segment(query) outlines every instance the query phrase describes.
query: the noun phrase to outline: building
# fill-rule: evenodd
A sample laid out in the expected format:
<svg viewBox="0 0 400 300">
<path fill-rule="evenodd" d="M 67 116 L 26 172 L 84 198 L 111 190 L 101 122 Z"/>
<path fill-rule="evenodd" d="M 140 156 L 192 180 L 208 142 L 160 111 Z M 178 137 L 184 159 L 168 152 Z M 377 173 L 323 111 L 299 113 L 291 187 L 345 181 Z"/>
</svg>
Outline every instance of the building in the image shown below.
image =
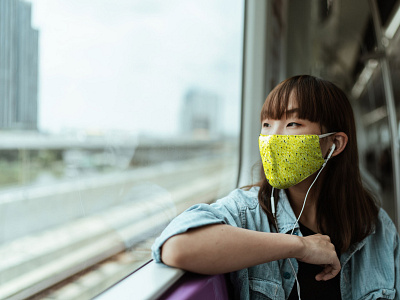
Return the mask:
<svg viewBox="0 0 400 300">
<path fill-rule="evenodd" d="M 14 129 L 33 130 L 37 129 L 38 101 L 38 31 L 32 28 L 31 23 L 31 4 L 20 0 L 1 0 L 0 3 L 0 129 Z"/>
<path fill-rule="evenodd" d="M 182 107 L 180 121 L 181 119 L 181 132 L 185 135 L 190 135 L 196 138 L 210 138 L 217 137 L 221 132 L 221 124 L 220 99 L 217 94 L 205 90 L 192 88 L 187 91 L 185 95 Z"/>
</svg>

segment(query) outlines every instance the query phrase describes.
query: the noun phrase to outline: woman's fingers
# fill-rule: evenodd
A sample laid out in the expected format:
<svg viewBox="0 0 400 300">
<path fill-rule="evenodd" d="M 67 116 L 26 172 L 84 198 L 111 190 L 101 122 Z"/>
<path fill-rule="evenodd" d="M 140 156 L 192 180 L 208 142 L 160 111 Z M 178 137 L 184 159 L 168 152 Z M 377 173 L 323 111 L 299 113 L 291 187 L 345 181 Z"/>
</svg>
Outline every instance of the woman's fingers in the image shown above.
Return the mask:
<svg viewBox="0 0 400 300">
<path fill-rule="evenodd" d="M 333 278 L 337 275 L 339 274 L 341 268 L 339 260 L 336 260 L 338 261 L 331 265 L 326 265 L 322 271 L 318 274 L 316 275 L 315 279 L 318 281 L 324 281 L 329 280 Z"/>
</svg>

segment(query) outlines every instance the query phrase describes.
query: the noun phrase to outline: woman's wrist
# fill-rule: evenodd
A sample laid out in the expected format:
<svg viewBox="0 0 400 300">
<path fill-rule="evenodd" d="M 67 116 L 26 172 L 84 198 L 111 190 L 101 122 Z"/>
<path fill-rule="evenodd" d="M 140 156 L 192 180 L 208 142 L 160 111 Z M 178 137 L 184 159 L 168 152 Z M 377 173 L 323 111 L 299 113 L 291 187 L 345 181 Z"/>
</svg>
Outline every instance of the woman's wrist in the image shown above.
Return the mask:
<svg viewBox="0 0 400 300">
<path fill-rule="evenodd" d="M 304 238 L 299 236 L 281 233 L 277 235 L 279 235 L 279 249 L 277 249 L 279 252 L 279 258 L 276 259 L 281 259 L 292 258 L 301 259 L 304 255 L 304 253 L 305 245 L 303 241 Z"/>
<path fill-rule="evenodd" d="M 290 258 L 301 259 L 304 255 L 305 243 L 304 245 L 303 237 L 298 237 L 300 236 L 294 235 L 284 234 L 286 241 L 286 245 L 285 247 L 287 251 L 285 251 L 286 253 L 284 258 Z"/>
<path fill-rule="evenodd" d="M 295 245 L 293 248 L 294 248 L 294 252 L 292 257 L 297 259 L 300 260 L 304 257 L 305 246 L 304 239 L 303 237 L 297 236 L 291 236 L 293 237 L 293 241 Z"/>
</svg>

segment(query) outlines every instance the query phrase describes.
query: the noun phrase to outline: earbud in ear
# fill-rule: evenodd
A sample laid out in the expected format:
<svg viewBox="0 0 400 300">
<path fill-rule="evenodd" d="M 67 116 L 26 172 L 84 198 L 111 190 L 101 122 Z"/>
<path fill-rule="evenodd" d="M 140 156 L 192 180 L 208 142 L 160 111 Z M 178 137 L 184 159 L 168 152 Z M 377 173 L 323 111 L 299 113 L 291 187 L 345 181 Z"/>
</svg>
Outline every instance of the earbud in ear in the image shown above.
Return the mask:
<svg viewBox="0 0 400 300">
<path fill-rule="evenodd" d="M 336 145 L 334 144 L 330 147 L 330 151 L 328 155 L 327 159 L 329 159 L 333 153 L 336 147 Z"/>
</svg>

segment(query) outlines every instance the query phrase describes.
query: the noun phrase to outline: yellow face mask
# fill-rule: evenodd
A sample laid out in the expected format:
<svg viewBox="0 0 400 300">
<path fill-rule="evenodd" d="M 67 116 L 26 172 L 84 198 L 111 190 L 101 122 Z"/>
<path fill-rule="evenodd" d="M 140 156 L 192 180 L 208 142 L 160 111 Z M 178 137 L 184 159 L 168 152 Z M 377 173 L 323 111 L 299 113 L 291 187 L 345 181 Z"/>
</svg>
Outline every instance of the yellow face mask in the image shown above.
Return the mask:
<svg viewBox="0 0 400 300">
<path fill-rule="evenodd" d="M 326 160 L 322 156 L 319 139 L 335 133 L 328 133 L 319 136 L 317 135 L 260 135 L 259 140 L 259 147 L 265 175 L 270 185 L 275 188 L 281 189 L 285 189 L 299 183 L 320 169 Z"/>
</svg>

